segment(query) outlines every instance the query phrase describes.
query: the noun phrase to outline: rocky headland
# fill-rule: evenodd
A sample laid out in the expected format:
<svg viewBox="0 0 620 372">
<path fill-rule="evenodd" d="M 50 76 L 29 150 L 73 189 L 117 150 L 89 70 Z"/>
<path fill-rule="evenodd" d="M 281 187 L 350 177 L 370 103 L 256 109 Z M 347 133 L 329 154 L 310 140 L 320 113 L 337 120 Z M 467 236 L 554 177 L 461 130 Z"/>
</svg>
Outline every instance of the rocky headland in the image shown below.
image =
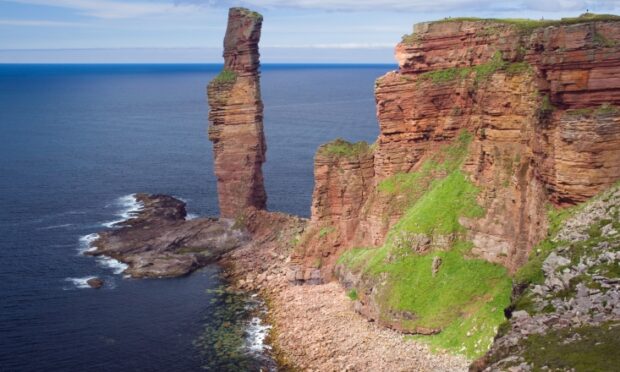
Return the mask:
<svg viewBox="0 0 620 372">
<path fill-rule="evenodd" d="M 219 261 L 236 289 L 260 292 L 269 301 L 274 329 L 270 339 L 283 366 L 307 370 L 465 370 L 473 359 L 472 370 L 593 370 L 611 370 L 620 363 L 617 352 L 620 329 L 619 213 L 620 147 L 620 16 L 590 14 L 554 21 L 455 18 L 419 24 L 395 48 L 399 69 L 376 79 L 375 92 L 380 134 L 375 144 L 334 141 L 320 147 L 315 157 L 315 183 L 310 220 L 265 210 L 267 200 L 261 168 L 266 155 L 260 94 L 258 45 L 263 16 L 246 9 L 232 8 L 224 43 L 224 70 L 208 86 L 210 113 L 209 137 L 213 142 L 221 217 L 187 220 L 183 201 L 161 195 L 137 195 L 144 209 L 114 229 L 101 233 L 91 254 L 111 256 L 129 265 L 128 274 L 138 277 L 164 277 L 183 275 L 210 262 Z"/>
<path fill-rule="evenodd" d="M 207 218 L 186 219 L 185 203 L 171 196 L 161 195 L 136 194 L 135 198 L 141 205 L 141 209 L 128 219 L 115 225 L 113 229 L 100 232 L 98 238 L 92 243 L 93 249 L 86 253 L 95 256 L 103 255 L 108 256 L 128 265 L 124 273 L 133 277 L 175 277 L 185 275 L 199 268 L 216 261 L 225 253 L 246 243 L 250 237 L 246 231 L 235 224 L 235 220 Z"/>
</svg>

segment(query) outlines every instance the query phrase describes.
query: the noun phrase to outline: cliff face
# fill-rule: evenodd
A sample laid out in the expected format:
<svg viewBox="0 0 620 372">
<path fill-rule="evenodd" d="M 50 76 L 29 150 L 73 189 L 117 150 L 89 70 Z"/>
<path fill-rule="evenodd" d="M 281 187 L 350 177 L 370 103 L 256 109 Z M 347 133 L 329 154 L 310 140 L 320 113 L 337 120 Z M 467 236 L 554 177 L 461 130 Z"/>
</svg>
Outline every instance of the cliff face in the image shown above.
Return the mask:
<svg viewBox="0 0 620 372">
<path fill-rule="evenodd" d="M 585 200 L 609 186 L 620 177 L 620 119 L 616 105 L 620 104 L 620 26 L 618 22 L 584 21 L 540 27 L 497 21 L 450 21 L 419 24 L 395 49 L 400 70 L 378 78 L 375 89 L 380 133 L 373 151 L 364 164 L 346 165 L 339 172 L 343 159 L 327 159 L 319 153 L 315 161 L 316 182 L 313 205 L 312 221 L 314 225 L 342 226 L 332 233 L 338 236 L 337 242 L 311 239 L 299 248 L 299 257 L 310 255 L 309 263 L 318 254 L 325 257 L 351 246 L 376 246 L 383 242 L 389 227 L 401 218 L 406 196 L 400 195 L 387 196 L 376 188 L 382 182 L 400 174 L 418 171 L 423 162 L 465 130 L 474 135 L 463 169 L 481 190 L 478 200 L 486 210 L 486 216 L 480 219 L 462 221 L 475 245 L 473 253 L 488 260 L 501 263 L 513 271 L 524 263 L 532 246 L 546 234 L 545 204 L 549 201 L 558 205 L 571 205 Z M 346 168 L 365 175 L 363 185 L 352 187 L 348 180 L 357 178 Z M 345 217 L 332 212 L 327 219 L 324 212 L 335 209 L 350 211 Z M 335 199 L 329 190 L 339 189 L 340 197 Z M 327 279 L 331 268 L 321 268 Z"/>
<path fill-rule="evenodd" d="M 213 143 L 214 153 L 215 173 L 217 178 L 220 213 L 222 217 L 233 218 L 238 216 L 248 207 L 265 208 L 267 199 L 263 182 L 262 165 L 265 160 L 266 147 L 263 130 L 263 106 L 260 93 L 258 42 L 260 38 L 262 22 L 262 15 L 243 8 L 230 8 L 228 25 L 224 41 L 224 70 L 208 85 L 207 92 L 210 109 L 209 116 L 209 138 Z"/>
<path fill-rule="evenodd" d="M 493 335 L 492 327 L 503 320 L 502 309 L 509 303 L 509 277 L 527 262 L 532 248 L 547 235 L 549 204 L 562 207 L 582 202 L 612 185 L 620 176 L 620 24 L 617 19 L 581 18 L 563 22 L 531 22 L 451 20 L 421 24 L 395 48 L 399 69 L 376 80 L 375 92 L 380 133 L 376 143 L 360 155 L 358 144 L 331 143 L 320 149 L 315 159 L 315 185 L 311 224 L 296 250 L 289 279 L 314 283 L 329 281 L 335 271 L 344 286 L 355 291 L 357 311 L 388 326 L 407 332 L 428 334 L 458 332 L 451 327 L 469 319 L 475 345 L 461 345 L 472 357 L 484 351 Z M 454 308 L 468 308 L 471 313 L 428 314 L 446 309 L 415 301 L 416 291 L 438 299 L 452 292 Z M 472 279 L 463 267 L 482 273 Z M 473 291 L 468 280 L 485 284 Z M 469 293 L 468 299 L 456 300 L 461 293 Z"/>
</svg>

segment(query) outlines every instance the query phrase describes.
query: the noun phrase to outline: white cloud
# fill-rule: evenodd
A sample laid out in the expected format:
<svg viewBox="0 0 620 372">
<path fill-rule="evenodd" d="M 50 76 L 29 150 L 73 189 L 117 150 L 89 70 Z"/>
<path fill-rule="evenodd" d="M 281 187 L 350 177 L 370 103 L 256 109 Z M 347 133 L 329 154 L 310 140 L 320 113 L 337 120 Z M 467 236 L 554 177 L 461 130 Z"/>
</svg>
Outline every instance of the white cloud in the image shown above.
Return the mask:
<svg viewBox="0 0 620 372">
<path fill-rule="evenodd" d="M 132 18 L 162 14 L 168 14 L 171 12 L 190 12 L 195 10 L 195 6 L 189 3 L 183 4 L 160 3 L 148 2 L 143 1 L 139 2 L 108 0 L 3 0 L 1 1 L 25 4 L 65 8 L 75 10 L 85 15 L 100 18 L 114 19 L 115 18 Z"/>
<path fill-rule="evenodd" d="M 243 0 L 239 1 L 219 0 L 177 0 L 178 3 L 195 3 L 223 6 L 242 5 L 257 8 L 295 8 L 339 11 L 337 10 L 358 11 L 407 11 L 430 12 L 487 11 L 509 12 L 533 10 L 546 11 L 584 11 L 588 8 L 592 11 L 609 11 L 620 10 L 620 0 L 522 0 L 518 1 L 498 0 Z"/>
<path fill-rule="evenodd" d="M 0 25 L 13 26 L 39 27 L 74 27 L 87 26 L 83 23 L 73 22 L 49 21 L 47 20 L 25 19 L 17 20 L 5 19 L 0 19 Z"/>
</svg>

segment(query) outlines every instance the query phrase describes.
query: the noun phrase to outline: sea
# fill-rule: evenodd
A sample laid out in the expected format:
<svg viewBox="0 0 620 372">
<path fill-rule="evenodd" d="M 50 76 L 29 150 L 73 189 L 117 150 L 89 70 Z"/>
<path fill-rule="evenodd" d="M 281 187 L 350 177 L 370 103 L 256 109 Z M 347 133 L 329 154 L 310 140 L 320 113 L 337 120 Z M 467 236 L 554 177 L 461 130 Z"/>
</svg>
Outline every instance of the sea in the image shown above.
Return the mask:
<svg viewBox="0 0 620 372">
<path fill-rule="evenodd" d="M 222 65 L 196 64 L 190 65 L 90 64 L 86 65 L 0 64 L 0 371 L 233 371 L 276 370 L 268 345 L 263 342 L 270 326 L 264 322 L 265 304 L 255 294 L 229 292 L 216 264 L 185 277 L 173 279 L 131 279 L 123 276 L 124 265 L 112 259 L 83 256 L 98 231 L 114 227 L 113 222 L 124 219 L 139 208 L 132 195 L 138 192 L 171 194 L 187 202 L 189 216 L 217 216 L 218 208 L 211 145 L 207 138 L 208 114 L 205 85 L 221 70 Z M 375 141 L 378 131 L 373 92 L 375 79 L 397 67 L 393 65 L 284 65 L 263 65 L 261 79 L 268 161 L 263 166 L 269 209 L 309 217 L 313 180 L 313 156 L 319 145 L 338 137 L 353 141 Z M 100 277 L 106 284 L 98 291 L 86 285 L 87 278 Z"/>
</svg>

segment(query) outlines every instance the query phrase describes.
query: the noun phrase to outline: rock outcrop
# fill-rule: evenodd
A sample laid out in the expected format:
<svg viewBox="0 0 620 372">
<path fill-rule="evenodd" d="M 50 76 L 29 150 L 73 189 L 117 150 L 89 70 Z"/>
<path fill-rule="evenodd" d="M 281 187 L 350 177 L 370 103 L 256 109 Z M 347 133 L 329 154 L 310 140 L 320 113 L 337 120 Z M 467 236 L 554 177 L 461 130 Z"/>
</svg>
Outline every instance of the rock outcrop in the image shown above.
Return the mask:
<svg viewBox="0 0 620 372">
<path fill-rule="evenodd" d="M 224 67 L 221 73 L 209 83 L 207 91 L 210 109 L 209 116 L 209 138 L 213 143 L 215 166 L 221 217 L 234 218 L 241 214 L 246 207 L 265 208 L 267 198 L 263 182 L 262 165 L 265 160 L 266 145 L 263 130 L 263 107 L 260 90 L 258 43 L 261 35 L 262 15 L 243 8 L 231 8 L 229 12 L 228 25 L 224 41 Z"/>
<path fill-rule="evenodd" d="M 247 242 L 250 236 L 242 226 L 235 226 L 233 221 L 208 218 L 186 219 L 185 203 L 170 196 L 160 195 L 136 194 L 136 199 L 143 207 L 127 220 L 116 225 L 114 229 L 98 233 L 100 237 L 92 243 L 94 249 L 86 254 L 97 256 L 103 255 L 111 257 L 128 265 L 125 274 L 135 277 L 173 277 L 185 275 L 218 259 L 223 254 Z"/>
<path fill-rule="evenodd" d="M 86 283 L 92 288 L 95 289 L 99 289 L 103 287 L 105 283 L 104 282 L 102 279 L 98 278 L 89 278 Z"/>
<path fill-rule="evenodd" d="M 316 262 L 336 262 L 332 255 L 352 247 L 381 245 L 388 233 L 407 207 L 407 195 L 388 195 L 380 190 L 382 183 L 398 180 L 403 174 L 419 172 L 424 164 L 465 131 L 473 135 L 462 169 L 479 189 L 478 202 L 487 211 L 482 218 L 462 218 L 460 222 L 467 230 L 468 240 L 473 241 L 473 255 L 505 265 L 512 273 L 525 263 L 532 246 L 545 236 L 547 227 L 545 207 L 548 202 L 561 206 L 571 205 L 584 201 L 608 187 L 620 178 L 620 107 L 620 23 L 617 18 L 586 15 L 575 19 L 545 22 L 516 22 L 497 20 L 450 20 L 418 24 L 413 32 L 395 47 L 399 69 L 378 79 L 375 88 L 380 135 L 363 165 L 357 159 L 341 167 L 341 158 L 326 159 L 318 152 L 315 164 L 316 179 L 311 227 L 296 254 L 296 278 L 316 278 Z M 334 239 L 317 238 L 326 225 L 335 229 L 329 233 Z M 322 280 L 330 280 L 333 268 L 321 266 Z"/>
<path fill-rule="evenodd" d="M 518 371 L 545 370 L 613 370 L 617 368 L 620 358 L 614 351 L 620 346 L 620 225 L 620 189 L 616 187 L 590 202 L 580 210 L 572 211 L 561 226 L 548 240 L 546 246 L 551 249 L 540 253 L 540 277 L 528 278 L 532 283 L 524 288 L 517 287 L 509 321 L 502 326 L 490 352 L 474 364 L 474 370 L 497 371 L 513 370 Z"/>
</svg>

